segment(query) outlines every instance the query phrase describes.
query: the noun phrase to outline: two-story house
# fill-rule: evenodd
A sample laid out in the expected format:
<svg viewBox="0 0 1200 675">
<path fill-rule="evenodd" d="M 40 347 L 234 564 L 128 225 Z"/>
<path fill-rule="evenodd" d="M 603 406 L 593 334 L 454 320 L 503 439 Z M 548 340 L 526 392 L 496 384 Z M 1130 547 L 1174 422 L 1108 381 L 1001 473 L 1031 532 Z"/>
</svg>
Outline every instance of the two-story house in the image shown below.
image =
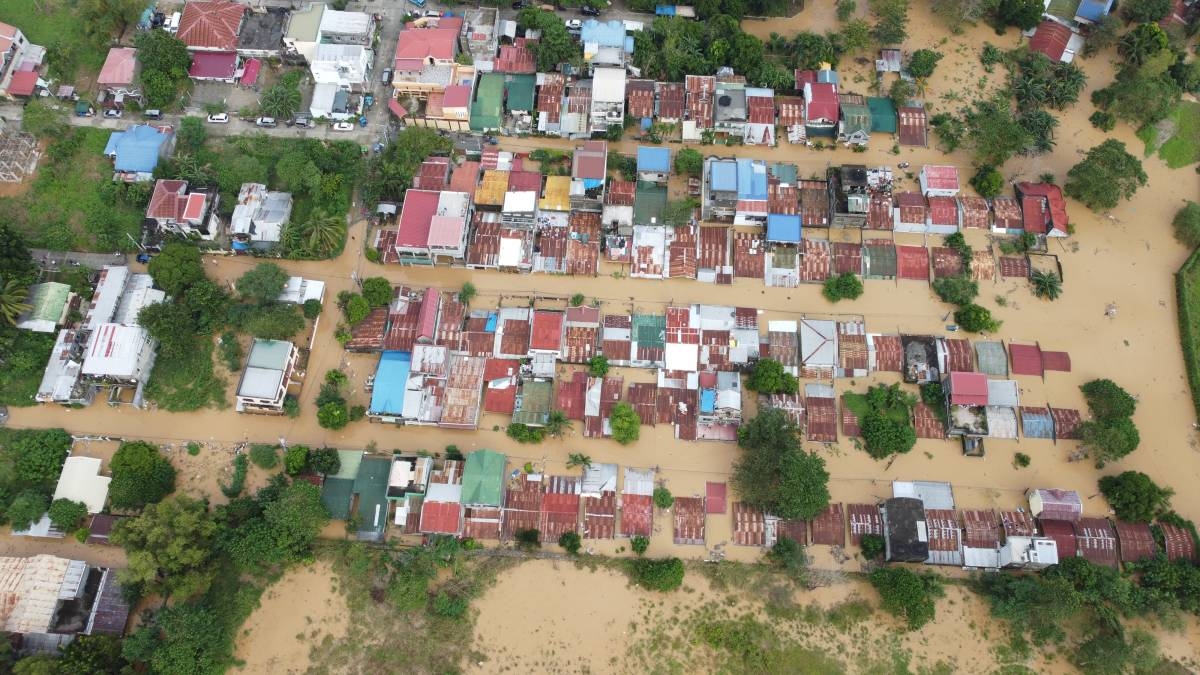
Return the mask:
<svg viewBox="0 0 1200 675">
<path fill-rule="evenodd" d="M 187 237 L 195 235 L 207 240 L 212 240 L 217 234 L 219 227 L 217 208 L 219 196 L 215 190 L 197 189 L 188 191 L 188 181 L 159 179 L 156 183 L 146 214 L 146 226 L 157 228 L 159 233 L 168 232 Z"/>
</svg>

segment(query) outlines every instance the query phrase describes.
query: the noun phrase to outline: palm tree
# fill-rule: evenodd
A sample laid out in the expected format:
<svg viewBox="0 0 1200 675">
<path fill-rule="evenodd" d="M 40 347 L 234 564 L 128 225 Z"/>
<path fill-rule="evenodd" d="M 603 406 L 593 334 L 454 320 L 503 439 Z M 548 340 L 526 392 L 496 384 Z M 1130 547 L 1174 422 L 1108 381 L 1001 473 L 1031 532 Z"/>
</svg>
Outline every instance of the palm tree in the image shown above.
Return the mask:
<svg viewBox="0 0 1200 675">
<path fill-rule="evenodd" d="M 305 225 L 303 235 L 306 246 L 310 253 L 321 256 L 328 256 L 339 250 L 345 243 L 347 228 L 344 216 L 318 213 Z"/>
<path fill-rule="evenodd" d="M 19 316 L 31 308 L 25 301 L 28 295 L 28 289 L 16 280 L 10 280 L 0 285 L 0 316 L 10 325 L 15 325 Z"/>
<path fill-rule="evenodd" d="M 1038 271 L 1032 272 L 1031 279 L 1034 295 L 1037 297 L 1052 300 L 1056 299 L 1061 295 L 1062 285 L 1060 277 L 1054 272 Z"/>
<path fill-rule="evenodd" d="M 553 437 L 560 437 L 565 433 L 573 429 L 572 424 L 562 410 L 555 410 L 550 413 L 548 420 L 544 426 L 546 432 Z"/>
<path fill-rule="evenodd" d="M 586 469 L 591 467 L 592 463 L 590 456 L 580 453 L 570 453 L 566 467 L 569 469 L 580 467 L 582 467 Z"/>
<path fill-rule="evenodd" d="M 299 109 L 301 102 L 301 95 L 298 89 L 279 84 L 265 90 L 260 99 L 260 109 L 263 114 L 280 119 L 290 118 Z"/>
</svg>

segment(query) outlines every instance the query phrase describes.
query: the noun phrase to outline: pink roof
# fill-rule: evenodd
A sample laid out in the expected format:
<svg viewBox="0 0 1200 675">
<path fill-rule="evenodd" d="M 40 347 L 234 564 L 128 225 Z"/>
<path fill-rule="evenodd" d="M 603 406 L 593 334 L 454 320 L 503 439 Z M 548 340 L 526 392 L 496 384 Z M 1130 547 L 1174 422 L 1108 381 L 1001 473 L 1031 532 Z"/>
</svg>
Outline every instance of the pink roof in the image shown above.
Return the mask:
<svg viewBox="0 0 1200 675">
<path fill-rule="evenodd" d="M 388 103 L 388 108 L 390 112 L 398 118 L 402 119 L 407 116 L 408 112 L 398 100 L 393 98 L 389 98 Z"/>
<path fill-rule="evenodd" d="M 1050 225 L 1054 230 L 1067 234 L 1068 230 L 1069 220 L 1061 187 L 1047 183 L 1040 183 L 1023 182 L 1016 185 L 1017 190 L 1021 195 L 1043 197 L 1049 205 Z"/>
<path fill-rule="evenodd" d="M 111 85 L 126 85 L 133 82 L 136 68 L 136 48 L 118 47 L 110 49 L 97 80 L 98 84 L 106 86 Z"/>
<path fill-rule="evenodd" d="M 422 506 L 419 531 L 428 533 L 449 534 L 458 534 L 461 528 L 462 512 L 462 505 L 458 503 L 446 502 L 430 502 L 426 501 Z"/>
<path fill-rule="evenodd" d="M 192 63 L 189 73 L 189 77 L 203 79 L 232 79 L 236 73 L 237 53 L 229 50 L 228 52 L 197 52 L 192 55 Z"/>
<path fill-rule="evenodd" d="M 426 289 L 422 301 L 418 317 L 417 332 L 417 340 L 432 340 L 436 332 L 440 295 L 436 290 Z"/>
<path fill-rule="evenodd" d="M 180 203 L 187 203 L 184 195 L 187 185 L 187 181 L 177 180 L 167 180 L 161 179 L 156 182 L 146 214 L 146 218 L 159 219 L 179 219 L 181 215 Z"/>
<path fill-rule="evenodd" d="M 471 91 L 471 87 L 467 85 L 452 85 L 445 88 L 443 103 L 443 108 L 464 108 L 469 106 Z"/>
<path fill-rule="evenodd" d="M 429 58 L 441 61 L 452 61 L 455 56 L 457 41 L 463 20 L 459 17 L 445 17 L 437 19 L 437 27 L 419 28 L 410 22 L 398 35 L 394 65 L 397 70 L 408 71 L 421 70 Z"/>
<path fill-rule="evenodd" d="M 253 85 L 257 80 L 261 67 L 261 60 L 256 58 L 250 58 L 244 65 L 244 71 L 240 81 L 242 85 Z"/>
<path fill-rule="evenodd" d="M 193 193 L 188 195 L 183 212 L 183 220 L 188 221 L 197 221 L 203 216 L 207 195 L 203 193 Z"/>
<path fill-rule="evenodd" d="M 811 100 L 807 101 L 806 118 L 809 122 L 819 120 L 836 121 L 839 116 L 839 104 L 834 85 L 829 83 L 816 83 L 810 85 Z"/>
<path fill-rule="evenodd" d="M 454 216 L 442 216 L 434 215 L 430 220 L 429 232 L 427 242 L 430 247 L 454 247 L 459 245 L 462 240 L 463 231 L 466 226 L 465 218 Z"/>
<path fill-rule="evenodd" d="M 440 196 L 438 192 L 411 189 L 406 192 L 401 211 L 396 240 L 396 246 L 408 248 L 426 248 L 429 242 L 431 227 L 431 222 L 437 209 Z"/>
<path fill-rule="evenodd" d="M 954 405 L 977 406 L 986 406 L 988 402 L 988 381 L 985 374 L 972 372 L 951 372 L 950 377 L 950 403 Z"/>
<path fill-rule="evenodd" d="M 602 180 L 606 177 L 607 171 L 606 161 L 607 155 L 607 142 L 596 140 L 590 140 L 577 148 L 574 154 L 573 177 L 580 179 L 598 179 Z"/>
<path fill-rule="evenodd" d="M 1073 32 L 1067 27 L 1057 22 L 1049 20 L 1044 20 L 1037 26 L 1036 30 L 1029 43 L 1029 50 L 1044 54 L 1053 61 L 1061 61 Z"/>
<path fill-rule="evenodd" d="M 958 171 L 956 167 L 950 166 L 939 166 L 927 165 L 923 168 L 926 184 L 926 189 L 939 190 L 959 190 L 960 188 Z"/>
<path fill-rule="evenodd" d="M 564 316 L 562 312 L 538 310 L 533 314 L 530 345 L 530 349 L 551 350 L 559 350 L 561 345 Z"/>
<path fill-rule="evenodd" d="M 33 95 L 39 75 L 36 71 L 18 71 L 13 73 L 8 90 L 9 93 L 13 95 L 26 96 Z"/>
<path fill-rule="evenodd" d="M 238 36 L 246 9 L 246 6 L 237 3 L 217 0 L 193 0 L 185 4 L 176 37 L 182 41 L 191 49 L 232 50 L 236 49 Z"/>
</svg>

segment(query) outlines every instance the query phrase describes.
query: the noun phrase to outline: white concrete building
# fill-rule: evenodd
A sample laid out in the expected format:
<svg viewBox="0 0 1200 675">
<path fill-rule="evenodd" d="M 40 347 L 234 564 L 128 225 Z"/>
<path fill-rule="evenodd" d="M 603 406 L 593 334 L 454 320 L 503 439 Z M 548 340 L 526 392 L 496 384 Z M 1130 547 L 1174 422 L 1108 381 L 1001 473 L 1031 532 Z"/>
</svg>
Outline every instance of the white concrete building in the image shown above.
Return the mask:
<svg viewBox="0 0 1200 675">
<path fill-rule="evenodd" d="M 239 412 L 270 414 L 282 414 L 289 385 L 293 383 L 299 352 L 293 343 L 285 341 L 254 339 L 238 389 L 235 408 Z"/>
<path fill-rule="evenodd" d="M 268 191 L 265 185 L 254 183 L 242 184 L 238 197 L 238 201 L 231 216 L 229 232 L 233 240 L 233 249 L 246 248 L 270 248 L 279 242 L 283 227 L 289 222 L 293 202 L 291 193 Z"/>
<path fill-rule="evenodd" d="M 368 87 L 373 54 L 369 48 L 359 45 L 333 44 L 320 44 L 315 49 L 309 66 L 316 85 L 331 84 L 350 91 L 359 92 Z"/>
</svg>

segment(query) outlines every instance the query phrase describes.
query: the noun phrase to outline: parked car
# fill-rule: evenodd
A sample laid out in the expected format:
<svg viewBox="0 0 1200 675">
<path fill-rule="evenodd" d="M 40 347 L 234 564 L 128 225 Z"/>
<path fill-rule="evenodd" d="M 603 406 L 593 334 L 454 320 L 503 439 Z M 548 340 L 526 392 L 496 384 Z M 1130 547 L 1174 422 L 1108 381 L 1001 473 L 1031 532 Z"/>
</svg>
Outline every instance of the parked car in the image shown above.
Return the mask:
<svg viewBox="0 0 1200 675">
<path fill-rule="evenodd" d="M 511 4 L 514 10 L 521 10 L 531 5 L 524 0 L 517 0 Z"/>
<path fill-rule="evenodd" d="M 207 120 L 210 123 L 228 123 L 231 117 L 226 113 L 216 113 L 208 115 Z"/>
<path fill-rule="evenodd" d="M 332 129 L 335 131 L 352 131 L 355 129 L 355 125 L 350 122 L 337 122 L 332 125 Z"/>
<path fill-rule="evenodd" d="M 277 125 L 275 118 L 269 117 L 259 117 L 255 123 L 257 127 L 266 128 L 275 128 Z"/>
<path fill-rule="evenodd" d="M 123 111 L 119 109 L 106 109 L 102 115 L 106 118 L 121 118 L 123 114 Z"/>
<path fill-rule="evenodd" d="M 307 128 L 311 128 L 315 127 L 315 123 L 311 117 L 311 115 L 307 113 L 297 113 L 293 119 L 289 121 L 289 125 L 295 124 L 296 125 Z"/>
<path fill-rule="evenodd" d="M 580 9 L 580 13 L 587 16 L 598 17 L 601 13 L 600 9 L 593 7 L 589 5 L 583 5 Z"/>
<path fill-rule="evenodd" d="M 383 71 L 381 78 L 381 84 L 390 85 L 392 80 L 392 76 L 393 72 L 391 68 L 388 68 Z"/>
<path fill-rule="evenodd" d="M 570 19 L 565 22 L 565 26 L 569 31 L 574 30 L 581 30 L 582 26 L 582 21 L 578 19 Z"/>
<path fill-rule="evenodd" d="M 163 117 L 161 110 L 155 109 L 151 109 L 144 111 L 143 115 L 146 119 L 155 120 L 161 120 Z"/>
<path fill-rule="evenodd" d="M 422 13 L 424 17 L 437 18 L 441 16 L 440 12 L 436 10 L 426 10 Z"/>
</svg>

